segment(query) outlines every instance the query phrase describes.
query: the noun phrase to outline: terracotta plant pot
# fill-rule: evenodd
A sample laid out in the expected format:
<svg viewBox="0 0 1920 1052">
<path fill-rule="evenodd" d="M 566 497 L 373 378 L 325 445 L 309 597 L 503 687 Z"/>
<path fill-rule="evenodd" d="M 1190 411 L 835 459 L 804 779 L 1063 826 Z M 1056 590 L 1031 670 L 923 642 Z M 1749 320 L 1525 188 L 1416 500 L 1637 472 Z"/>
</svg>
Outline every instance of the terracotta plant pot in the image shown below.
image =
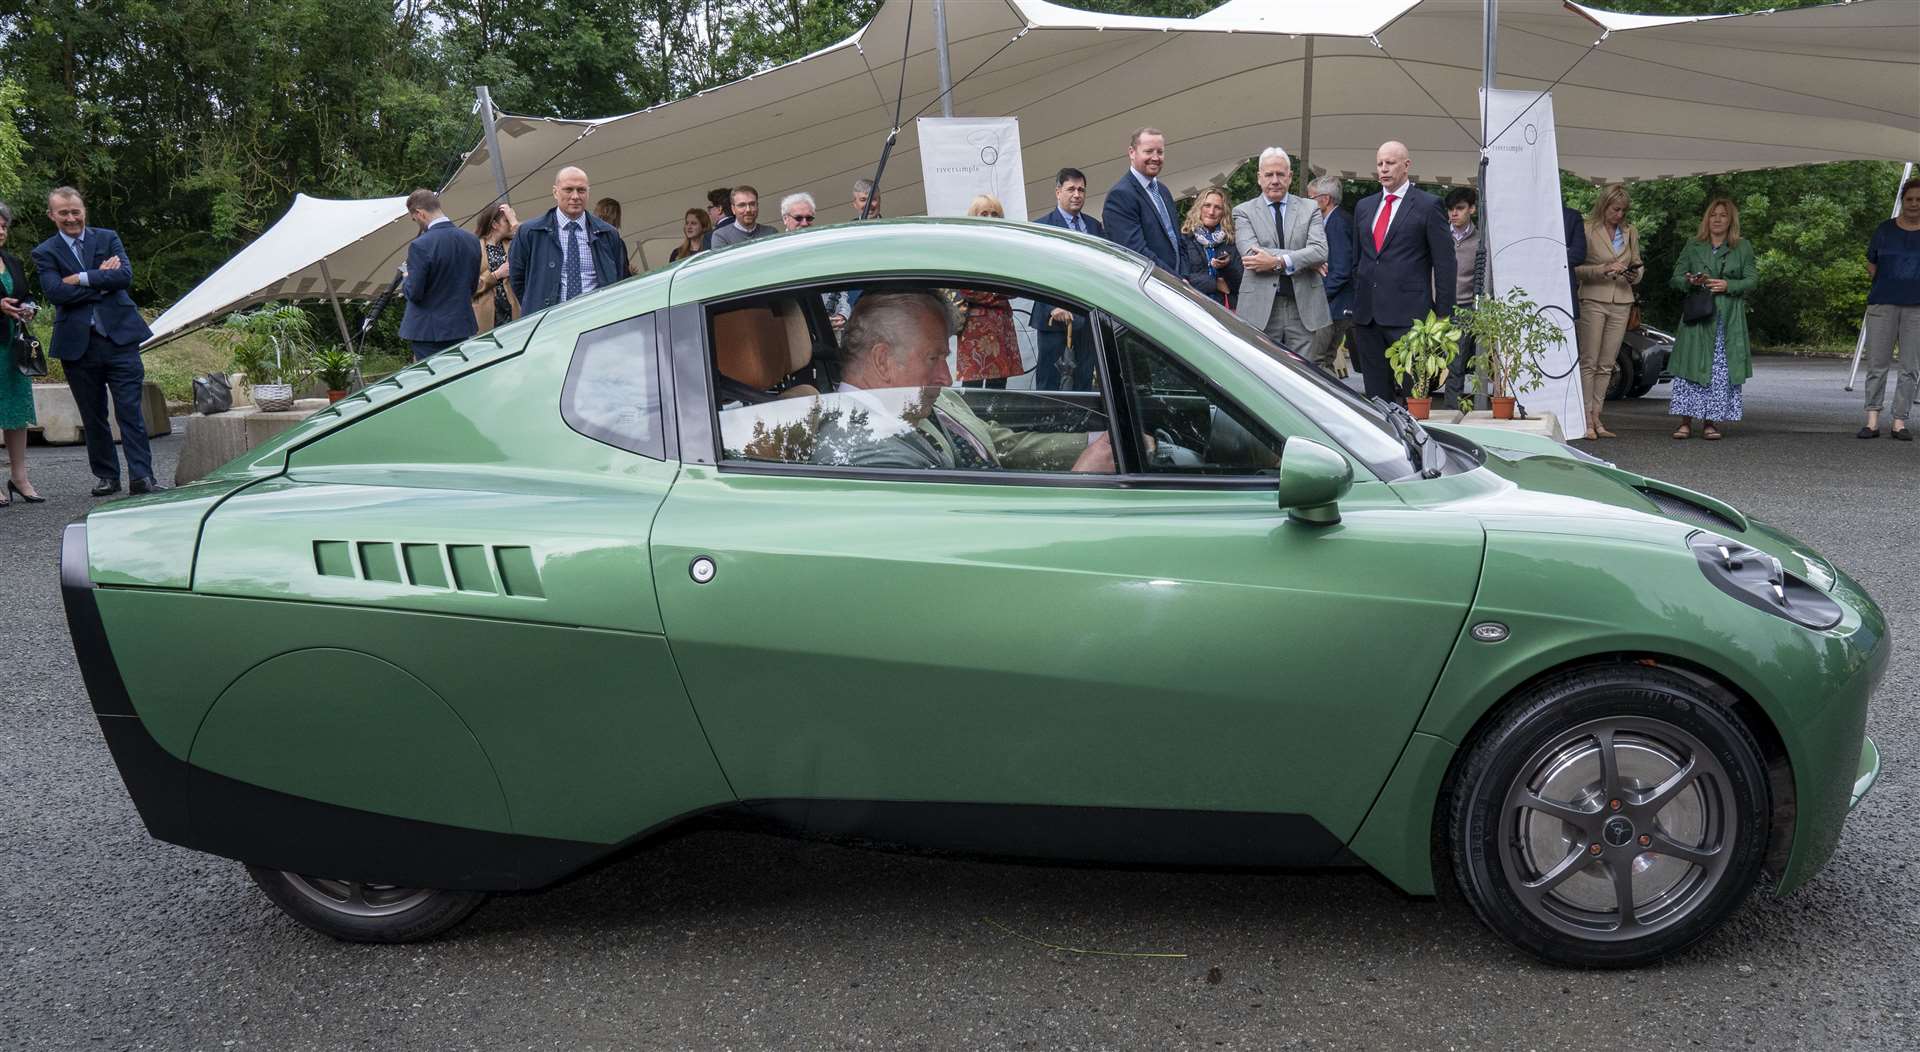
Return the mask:
<svg viewBox="0 0 1920 1052">
<path fill-rule="evenodd" d="M 345 390 L 329 389 L 326 395 L 327 399 L 330 404 L 338 401 L 346 397 L 347 393 Z"/>
<path fill-rule="evenodd" d="M 1490 400 L 1493 419 L 1510 420 L 1514 418 L 1515 398 L 1508 396 L 1493 396 Z"/>
<path fill-rule="evenodd" d="M 1410 414 L 1416 420 L 1428 420 L 1432 401 L 1430 398 L 1409 398 L 1406 402 L 1406 406 Z"/>
</svg>

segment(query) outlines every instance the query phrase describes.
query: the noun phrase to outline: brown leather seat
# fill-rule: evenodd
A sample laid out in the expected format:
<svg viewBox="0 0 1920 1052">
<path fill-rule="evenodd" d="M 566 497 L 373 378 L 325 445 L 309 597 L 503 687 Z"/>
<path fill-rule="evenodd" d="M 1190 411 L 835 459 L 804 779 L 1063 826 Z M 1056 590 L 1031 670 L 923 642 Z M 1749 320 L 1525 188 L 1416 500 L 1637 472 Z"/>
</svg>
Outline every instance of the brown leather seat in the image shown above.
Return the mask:
<svg viewBox="0 0 1920 1052">
<path fill-rule="evenodd" d="M 783 301 L 773 307 L 757 306 L 735 308 L 713 316 L 716 371 L 725 378 L 753 391 L 770 392 L 811 361 L 812 349 L 805 318 L 794 303 Z M 819 394 L 813 386 L 802 384 L 783 390 L 777 398 L 794 398 Z"/>
</svg>

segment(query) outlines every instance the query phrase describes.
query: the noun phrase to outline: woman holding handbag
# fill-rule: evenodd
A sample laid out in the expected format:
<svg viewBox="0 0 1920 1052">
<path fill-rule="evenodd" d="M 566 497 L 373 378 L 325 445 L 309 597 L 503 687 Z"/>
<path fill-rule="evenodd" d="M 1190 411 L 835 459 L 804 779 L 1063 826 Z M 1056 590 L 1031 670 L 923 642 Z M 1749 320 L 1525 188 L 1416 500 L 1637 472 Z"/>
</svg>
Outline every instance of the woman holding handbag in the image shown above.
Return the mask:
<svg viewBox="0 0 1920 1052">
<path fill-rule="evenodd" d="M 513 208 L 504 202 L 496 202 L 482 211 L 476 222 L 475 231 L 483 245 L 483 265 L 473 302 L 479 333 L 515 319 L 520 311 L 509 281 L 508 245 L 517 230 L 518 220 Z"/>
<path fill-rule="evenodd" d="M 1682 249 L 1671 276 L 1671 287 L 1688 293 L 1668 368 L 1674 377 L 1669 413 L 1684 418 L 1671 437 L 1679 441 L 1691 437 L 1692 421 L 1700 420 L 1704 439 L 1717 440 L 1723 436 L 1715 424 L 1742 419 L 1741 385 L 1752 373 L 1747 327 L 1747 296 L 1757 285 L 1754 249 L 1740 237 L 1737 208 L 1729 197 L 1716 196 L 1710 200 L 1695 238 Z"/>
<path fill-rule="evenodd" d="M 24 342 L 25 324 L 37 311 L 19 259 L 0 250 L 0 427 L 8 457 L 10 473 L 4 492 L 0 492 L 0 509 L 9 506 L 15 497 L 31 504 L 44 501 L 29 481 L 26 462 L 27 428 L 36 423 L 32 386 L 29 377 L 16 358 L 16 340 Z M 0 249 L 5 247 L 13 218 L 12 209 L 0 201 Z"/>
</svg>

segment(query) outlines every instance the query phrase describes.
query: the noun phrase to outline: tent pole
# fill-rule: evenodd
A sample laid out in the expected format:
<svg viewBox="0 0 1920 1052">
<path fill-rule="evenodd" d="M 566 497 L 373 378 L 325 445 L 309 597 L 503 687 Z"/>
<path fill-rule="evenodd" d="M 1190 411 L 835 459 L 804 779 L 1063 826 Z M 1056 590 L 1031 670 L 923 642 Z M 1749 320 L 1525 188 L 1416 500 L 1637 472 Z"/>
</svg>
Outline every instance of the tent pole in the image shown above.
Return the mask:
<svg viewBox="0 0 1920 1052">
<path fill-rule="evenodd" d="M 1488 141 L 1491 135 L 1490 122 L 1491 93 L 1494 87 L 1497 52 L 1497 12 L 1498 0 L 1483 0 L 1483 68 L 1481 98 L 1481 142 L 1478 185 L 1476 189 L 1479 197 L 1478 213 L 1481 243 L 1487 247 L 1493 244 L 1490 232 L 1492 211 L 1487 195 Z M 1484 292 L 1489 295 L 1493 294 L 1492 263 L 1489 251 L 1484 279 Z"/>
<path fill-rule="evenodd" d="M 478 110 L 482 114 L 484 138 L 496 187 L 496 200 L 506 200 L 509 190 L 497 136 L 495 113 L 488 85 L 481 85 L 476 88 Z"/>
<path fill-rule="evenodd" d="M 327 288 L 328 298 L 341 333 L 345 347 L 351 354 L 354 350 L 354 343 L 333 283 L 325 258 L 319 259 L 319 266 L 323 280 Z"/>
<path fill-rule="evenodd" d="M 931 0 L 934 17 L 942 116 L 949 119 L 953 116 L 952 89 L 946 14 L 944 0 Z"/>
<path fill-rule="evenodd" d="M 1864 319 L 1857 340 L 1848 380 L 1843 390 L 1850 392 L 1853 390 L 1858 373 L 1866 336 Z M 1899 182 L 1896 186 L 1896 190 L 1892 216 L 1898 218 L 1901 208 L 1901 195 L 1900 190 L 1911 176 L 1914 167 L 1913 162 L 1906 162 Z M 1903 358 L 1907 352 L 1903 345 L 1901 351 Z"/>
<path fill-rule="evenodd" d="M 1315 38 L 1309 34 L 1305 43 L 1302 98 L 1302 135 L 1300 147 L 1300 170 L 1301 192 L 1304 197 L 1307 184 L 1313 179 L 1310 159 L 1311 139 L 1313 67 L 1315 44 Z"/>
</svg>

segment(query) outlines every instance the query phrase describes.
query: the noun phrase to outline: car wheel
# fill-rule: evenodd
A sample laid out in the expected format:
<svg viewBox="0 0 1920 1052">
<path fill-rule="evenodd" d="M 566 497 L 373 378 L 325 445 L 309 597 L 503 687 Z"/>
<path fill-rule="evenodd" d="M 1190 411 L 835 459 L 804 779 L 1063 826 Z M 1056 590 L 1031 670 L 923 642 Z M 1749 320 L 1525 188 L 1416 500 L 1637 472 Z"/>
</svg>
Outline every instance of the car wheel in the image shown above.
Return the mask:
<svg viewBox="0 0 1920 1052">
<path fill-rule="evenodd" d="M 342 940 L 378 943 L 400 943 L 426 939 L 444 931 L 468 917 L 486 898 L 485 893 L 409 888 L 374 883 L 320 878 L 249 865 L 248 873 L 273 902 L 291 917 L 318 931 Z"/>
<path fill-rule="evenodd" d="M 1758 879 L 1769 836 L 1771 800 L 1762 754 L 1751 732 L 1711 689 L 1675 672 L 1634 664 L 1562 675 L 1528 691 L 1472 745 L 1452 785 L 1447 836 L 1457 882 L 1481 919 L 1511 942 L 1546 961 L 1567 965 L 1613 967 L 1638 965 L 1670 955 L 1706 936 L 1744 900 Z"/>
<path fill-rule="evenodd" d="M 1637 355 L 1631 347 L 1622 345 L 1617 355 L 1614 370 L 1610 376 L 1609 385 L 1606 395 L 1606 400 L 1615 401 L 1630 397 L 1630 392 L 1638 380 L 1638 366 Z"/>
</svg>

